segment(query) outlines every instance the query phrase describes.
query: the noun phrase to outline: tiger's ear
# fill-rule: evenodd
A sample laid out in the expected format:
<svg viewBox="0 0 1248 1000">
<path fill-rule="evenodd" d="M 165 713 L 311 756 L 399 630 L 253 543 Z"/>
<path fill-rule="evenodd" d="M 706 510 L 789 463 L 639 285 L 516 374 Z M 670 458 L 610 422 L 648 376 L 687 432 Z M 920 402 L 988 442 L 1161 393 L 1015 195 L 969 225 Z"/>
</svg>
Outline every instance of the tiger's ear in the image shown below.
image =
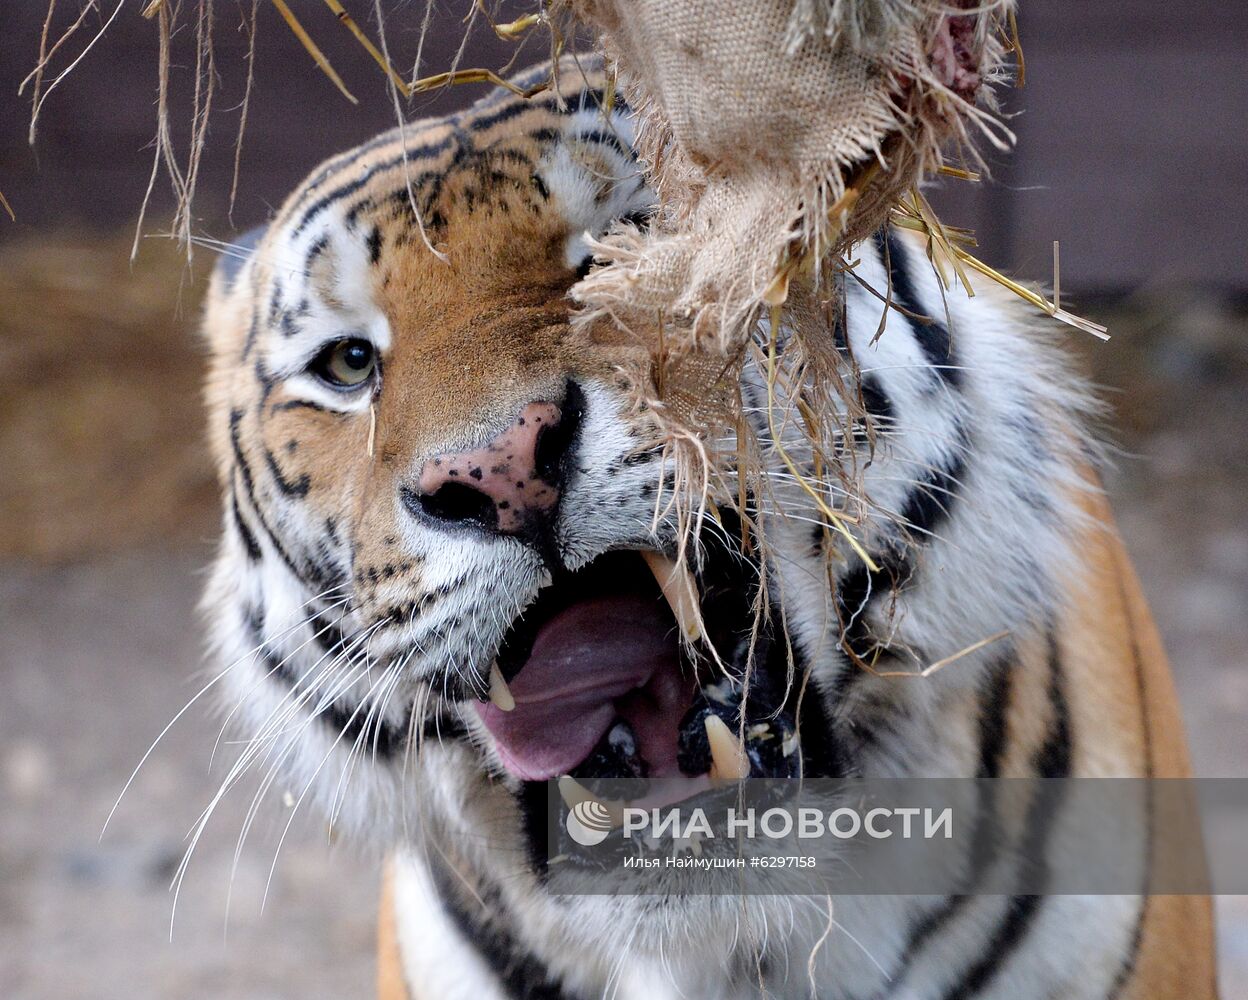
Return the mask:
<svg viewBox="0 0 1248 1000">
<path fill-rule="evenodd" d="M 246 232 L 237 240 L 224 247 L 215 267 L 212 280 L 214 288 L 218 289 L 221 294 L 229 294 L 238 276 L 249 261 L 269 228 L 265 225 L 256 227 Z"/>
</svg>

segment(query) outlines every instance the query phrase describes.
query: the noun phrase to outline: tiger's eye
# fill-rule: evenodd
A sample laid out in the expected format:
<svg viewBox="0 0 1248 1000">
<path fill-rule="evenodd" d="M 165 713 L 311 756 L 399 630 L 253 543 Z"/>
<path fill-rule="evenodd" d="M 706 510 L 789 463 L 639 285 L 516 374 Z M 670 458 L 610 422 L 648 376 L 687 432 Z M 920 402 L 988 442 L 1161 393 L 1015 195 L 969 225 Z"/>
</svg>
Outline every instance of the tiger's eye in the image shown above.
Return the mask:
<svg viewBox="0 0 1248 1000">
<path fill-rule="evenodd" d="M 376 355 L 374 347 L 369 341 L 359 338 L 348 338 L 329 345 L 318 357 L 312 368 L 322 379 L 339 388 L 353 388 L 361 385 L 371 378 L 376 368 Z"/>
</svg>

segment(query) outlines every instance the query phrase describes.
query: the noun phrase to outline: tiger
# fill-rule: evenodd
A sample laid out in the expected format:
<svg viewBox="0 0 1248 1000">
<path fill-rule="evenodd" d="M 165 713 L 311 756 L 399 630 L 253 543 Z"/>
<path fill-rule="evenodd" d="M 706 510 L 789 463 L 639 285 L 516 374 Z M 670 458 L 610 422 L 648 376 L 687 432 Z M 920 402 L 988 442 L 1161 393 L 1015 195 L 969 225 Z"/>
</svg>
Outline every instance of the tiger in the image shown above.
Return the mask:
<svg viewBox="0 0 1248 1000">
<path fill-rule="evenodd" d="M 624 374 L 647 364 L 637 341 L 579 328 L 569 290 L 595 267 L 596 240 L 617 225 L 648 226 L 657 206 L 633 150 L 637 117 L 596 60 L 564 57 L 559 74 L 538 65 L 454 115 L 405 124 L 318 166 L 265 224 L 218 262 L 204 308 L 210 441 L 223 493 L 223 529 L 204 604 L 230 714 L 248 739 L 230 780 L 257 765 L 317 803 L 347 837 L 384 855 L 377 952 L 380 997 L 504 997 L 1137 998 L 1217 996 L 1209 899 L 1195 896 L 852 896 L 821 905 L 767 896 L 561 896 L 548 890 L 542 850 L 546 780 L 575 774 L 605 748 L 657 775 L 680 773 L 679 723 L 691 692 L 656 566 L 672 565 L 678 529 L 655 508 L 671 462 Z M 994 287 L 949 294 L 914 235 L 888 228 L 850 250 L 854 273 L 832 326 L 873 433 L 846 438 L 873 504 L 854 530 L 867 549 L 826 569 L 827 519 L 799 497 L 770 526 L 768 553 L 694 561 L 690 577 L 709 623 L 713 595 L 738 617 L 751 571 L 784 597 L 781 644 L 813 694 L 802 701 L 799 751 L 802 773 L 900 777 L 1182 777 L 1190 773 L 1176 696 L 1161 643 L 1100 485 L 1096 401 L 1045 319 Z M 751 421 L 768 404 L 747 364 L 740 378 Z M 1038 855 L 1055 849 L 1051 818 L 1034 817 L 1029 841 Z M 897 676 L 949 657 L 956 662 L 920 678 Z"/>
</svg>

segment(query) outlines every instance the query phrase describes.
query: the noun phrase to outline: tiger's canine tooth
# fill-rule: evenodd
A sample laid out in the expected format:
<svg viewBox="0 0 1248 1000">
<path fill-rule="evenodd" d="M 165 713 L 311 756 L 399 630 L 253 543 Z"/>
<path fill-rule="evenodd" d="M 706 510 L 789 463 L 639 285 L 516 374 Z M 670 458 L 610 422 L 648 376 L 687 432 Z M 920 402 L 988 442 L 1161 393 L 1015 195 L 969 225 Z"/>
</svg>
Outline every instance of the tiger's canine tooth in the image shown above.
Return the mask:
<svg viewBox="0 0 1248 1000">
<path fill-rule="evenodd" d="M 489 685 L 489 701 L 502 712 L 511 712 L 516 704 L 496 660 L 491 666 Z"/>
<path fill-rule="evenodd" d="M 710 773 L 712 779 L 735 781 L 749 777 L 749 763 L 736 737 L 721 718 L 713 714 L 707 714 L 703 720 L 708 740 L 712 762 Z"/>
<path fill-rule="evenodd" d="M 686 564 L 673 560 L 660 552 L 644 551 L 641 555 L 658 583 L 665 599 L 671 608 L 681 632 L 690 643 L 702 638 L 699 624 L 698 593 L 693 577 Z"/>
<path fill-rule="evenodd" d="M 557 785 L 561 797 L 568 808 L 572 809 L 581 803 L 586 801 L 597 802 L 606 808 L 613 828 L 623 825 L 623 811 L 625 806 L 624 802 L 600 799 L 569 775 L 563 775 L 558 778 Z"/>
</svg>

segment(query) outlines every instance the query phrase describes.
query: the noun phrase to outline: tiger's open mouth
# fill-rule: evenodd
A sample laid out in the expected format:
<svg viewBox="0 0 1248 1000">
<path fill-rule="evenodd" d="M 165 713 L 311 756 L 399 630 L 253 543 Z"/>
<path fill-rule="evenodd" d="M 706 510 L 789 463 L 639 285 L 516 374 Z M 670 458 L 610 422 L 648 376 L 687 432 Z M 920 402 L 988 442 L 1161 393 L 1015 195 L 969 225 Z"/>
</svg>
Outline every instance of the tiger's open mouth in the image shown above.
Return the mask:
<svg viewBox="0 0 1248 1000">
<path fill-rule="evenodd" d="M 804 698 L 800 671 L 790 671 L 788 644 L 774 634 L 777 615 L 755 615 L 758 566 L 717 536 L 710 545 L 696 579 L 656 552 L 611 552 L 578 571 L 558 575 L 509 629 L 492 670 L 490 700 L 476 706 L 506 771 L 530 783 L 559 777 L 566 799 L 580 794 L 570 779 L 662 778 L 668 802 L 696 794 L 718 779 L 797 777 L 806 767 L 798 734 L 798 715 L 820 710 L 815 692 Z M 701 615 L 701 630 L 695 626 L 694 600 Z M 693 641 L 681 643 L 682 627 Z"/>
</svg>

